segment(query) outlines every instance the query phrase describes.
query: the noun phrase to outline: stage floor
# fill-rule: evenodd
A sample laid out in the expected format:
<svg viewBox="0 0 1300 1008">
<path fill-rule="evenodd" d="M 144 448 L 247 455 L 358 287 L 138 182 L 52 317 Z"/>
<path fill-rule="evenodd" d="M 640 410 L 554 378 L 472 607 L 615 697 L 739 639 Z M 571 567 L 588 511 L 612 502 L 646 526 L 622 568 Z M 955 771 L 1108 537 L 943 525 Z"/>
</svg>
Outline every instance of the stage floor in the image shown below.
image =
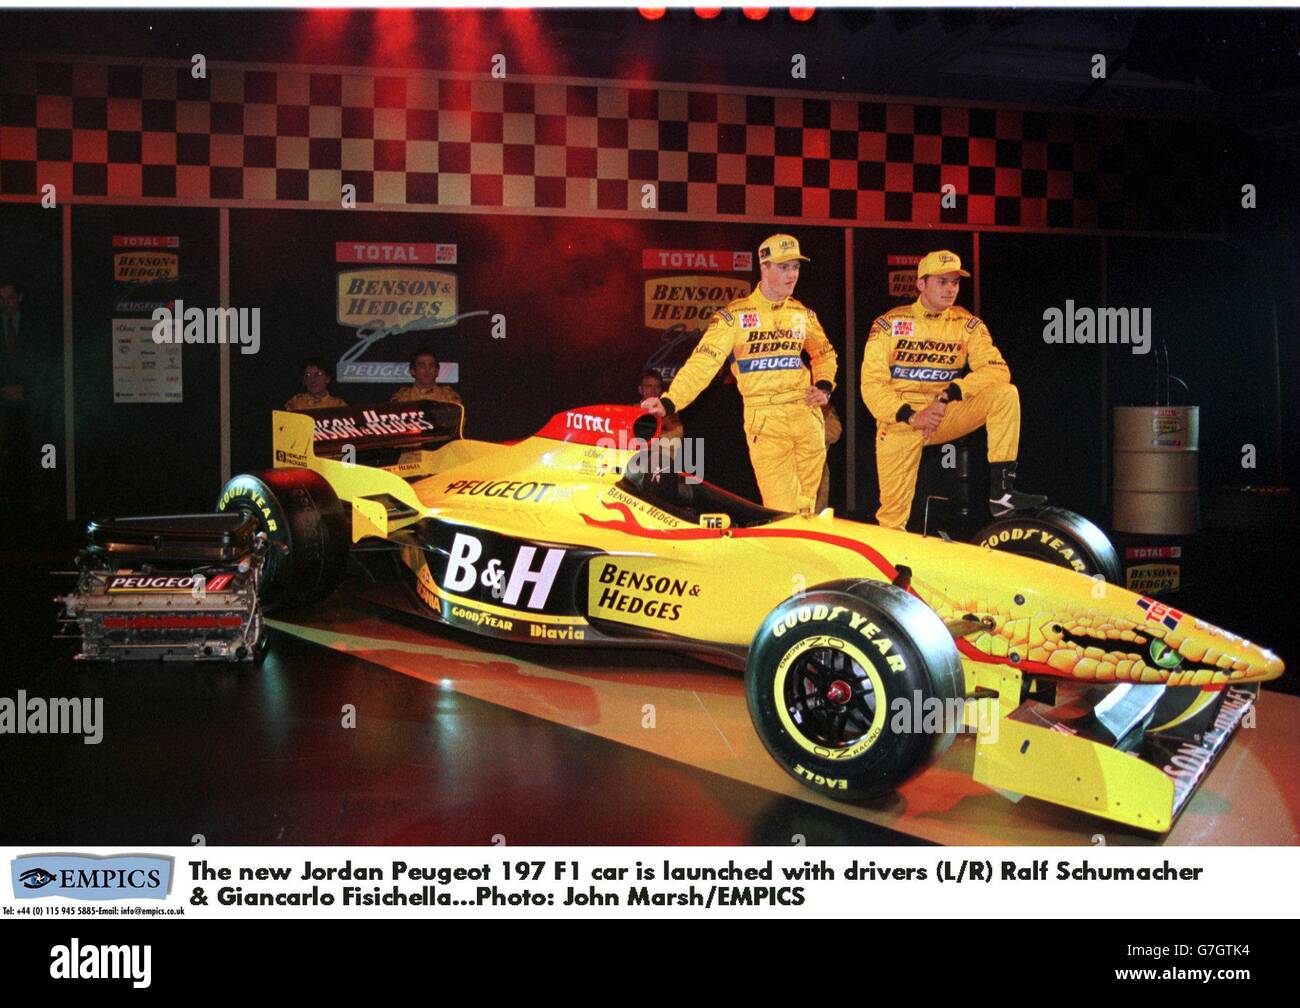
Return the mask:
<svg viewBox="0 0 1300 1008">
<path fill-rule="evenodd" d="M 668 653 L 509 645 L 390 613 L 341 591 L 305 619 L 273 622 L 271 651 L 260 667 L 146 663 L 118 666 L 73 662 L 70 644 L 37 642 L 32 628 L 50 596 L 39 587 L 24 601 L 33 613 L 8 624 L 1 642 L 8 654 L 5 695 L 103 697 L 105 730 L 100 745 L 84 745 L 78 736 L 0 736 L 6 774 L 0 788 L 0 844 L 191 844 L 198 835 L 210 844 L 1021 844 L 1295 844 L 1299 839 L 1300 698 L 1265 691 L 1255 727 L 1240 731 L 1168 837 L 1157 837 L 1027 798 L 1015 802 L 972 781 L 973 737 L 961 737 L 941 761 L 888 800 L 853 804 L 835 803 L 801 787 L 770 760 L 749 723 L 740 674 Z"/>
<path fill-rule="evenodd" d="M 1293 844 L 1300 840 L 1300 784 L 1279 771 L 1299 765 L 1300 743 L 1291 727 L 1300 722 L 1300 698 L 1272 693 L 1262 695 L 1256 727 L 1240 731 L 1167 837 L 1161 838 L 1028 798 L 1016 800 L 973 782 L 974 736 L 961 736 L 939 762 L 888 800 L 849 804 L 828 800 L 800 786 L 770 759 L 750 724 L 741 675 L 685 657 L 648 651 L 596 651 L 508 644 L 348 605 L 339 593 L 335 605 L 306 622 L 273 624 L 283 631 L 450 691 L 661 757 L 896 834 L 941 844 Z"/>
</svg>

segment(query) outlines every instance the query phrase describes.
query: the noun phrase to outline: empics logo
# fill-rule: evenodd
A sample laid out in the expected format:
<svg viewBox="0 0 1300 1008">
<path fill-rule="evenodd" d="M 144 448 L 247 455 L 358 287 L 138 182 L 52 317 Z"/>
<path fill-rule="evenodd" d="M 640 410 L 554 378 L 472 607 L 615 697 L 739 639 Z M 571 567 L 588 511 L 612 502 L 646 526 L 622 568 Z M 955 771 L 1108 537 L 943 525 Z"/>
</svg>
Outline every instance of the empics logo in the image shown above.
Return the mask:
<svg viewBox="0 0 1300 1008">
<path fill-rule="evenodd" d="M 18 877 L 18 882 L 26 889 L 40 889 L 54 881 L 55 877 L 52 873 L 43 868 L 38 867 L 25 870 Z"/>
<path fill-rule="evenodd" d="M 51 946 L 50 976 L 54 979 L 68 979 L 81 980 L 92 979 L 131 980 L 133 988 L 148 988 L 151 983 L 151 967 L 152 947 L 148 945 L 83 945 L 75 938 L 66 945 Z"/>
<path fill-rule="evenodd" d="M 11 880 L 15 899 L 32 899 L 56 896 L 82 900 L 165 899 L 170 887 L 172 864 L 171 858 L 149 855 L 112 855 L 103 857 L 71 854 L 32 854 L 14 858 L 11 863 Z"/>
</svg>

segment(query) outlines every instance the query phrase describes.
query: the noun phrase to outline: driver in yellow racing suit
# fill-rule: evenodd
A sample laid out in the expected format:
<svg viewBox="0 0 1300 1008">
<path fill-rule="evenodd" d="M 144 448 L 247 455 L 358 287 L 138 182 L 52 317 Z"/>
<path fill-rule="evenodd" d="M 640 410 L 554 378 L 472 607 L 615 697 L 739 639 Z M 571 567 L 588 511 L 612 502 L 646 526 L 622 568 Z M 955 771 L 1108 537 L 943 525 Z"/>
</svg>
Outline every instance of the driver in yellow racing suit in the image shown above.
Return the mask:
<svg viewBox="0 0 1300 1008">
<path fill-rule="evenodd" d="M 861 395 L 877 426 L 876 452 L 881 504 L 876 517 L 881 526 L 904 529 L 910 513 L 922 447 L 955 440 L 983 425 L 987 427 L 990 474 L 990 512 L 996 517 L 1016 509 L 1043 506 L 1046 497 L 1018 492 L 1014 487 L 1020 420 L 1019 392 L 1010 381 L 1010 372 L 983 321 L 955 303 L 962 277 L 969 277 L 955 253 L 943 250 L 924 255 L 917 268 L 918 301 L 891 310 L 873 322 L 864 352 L 861 376 Z"/>
<path fill-rule="evenodd" d="M 644 399 L 642 408 L 661 417 L 686 407 L 703 391 L 730 356 L 734 356 L 733 369 L 744 404 L 744 431 L 764 506 L 786 512 L 813 510 L 826 456 L 823 410 L 834 387 L 838 358 L 814 312 L 791 296 L 804 260 L 796 238 L 780 233 L 765 240 L 758 250 L 760 282 L 753 291 L 716 312 L 690 358 L 677 373 L 666 394 Z M 807 351 L 812 371 L 800 356 Z"/>
</svg>

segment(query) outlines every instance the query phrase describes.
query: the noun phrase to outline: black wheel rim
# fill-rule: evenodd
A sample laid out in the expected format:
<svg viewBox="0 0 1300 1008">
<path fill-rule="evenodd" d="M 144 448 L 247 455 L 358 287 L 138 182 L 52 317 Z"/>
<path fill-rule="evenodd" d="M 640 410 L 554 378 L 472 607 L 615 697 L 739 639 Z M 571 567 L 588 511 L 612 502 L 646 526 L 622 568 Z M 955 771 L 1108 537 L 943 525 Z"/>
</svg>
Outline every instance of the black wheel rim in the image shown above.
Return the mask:
<svg viewBox="0 0 1300 1008">
<path fill-rule="evenodd" d="M 825 748 L 838 749 L 851 747 L 867 735 L 874 720 L 879 699 L 868 673 L 847 653 L 831 648 L 815 648 L 801 655 L 786 678 L 784 702 L 793 722 L 810 742 Z"/>
</svg>

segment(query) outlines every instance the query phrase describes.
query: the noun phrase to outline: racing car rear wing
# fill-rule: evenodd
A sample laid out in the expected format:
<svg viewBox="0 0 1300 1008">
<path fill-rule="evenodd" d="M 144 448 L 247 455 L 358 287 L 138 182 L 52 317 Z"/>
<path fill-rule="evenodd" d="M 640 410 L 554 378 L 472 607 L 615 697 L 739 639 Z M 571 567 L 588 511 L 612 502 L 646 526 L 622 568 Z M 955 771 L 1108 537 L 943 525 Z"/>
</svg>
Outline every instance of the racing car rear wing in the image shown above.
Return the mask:
<svg viewBox="0 0 1300 1008">
<path fill-rule="evenodd" d="M 380 450 L 415 452 L 436 449 L 459 438 L 463 423 L 463 409 L 459 404 L 426 402 L 315 411 L 308 413 L 277 411 L 273 414 L 273 448 L 276 467 L 300 467 L 316 471 L 328 481 L 340 499 L 351 507 L 353 542 L 369 536 L 386 537 L 394 524 L 400 526 L 416 519 L 423 508 L 409 482 L 390 469 L 361 462 L 361 456 Z"/>
<path fill-rule="evenodd" d="M 382 449 L 410 450 L 420 448 L 435 448 L 463 436 L 464 409 L 459 403 L 427 401 L 315 410 L 309 414 L 314 421 L 313 448 L 315 455 L 322 458 L 343 457 L 345 445 L 352 445 L 353 459 L 366 453 Z"/>
</svg>

